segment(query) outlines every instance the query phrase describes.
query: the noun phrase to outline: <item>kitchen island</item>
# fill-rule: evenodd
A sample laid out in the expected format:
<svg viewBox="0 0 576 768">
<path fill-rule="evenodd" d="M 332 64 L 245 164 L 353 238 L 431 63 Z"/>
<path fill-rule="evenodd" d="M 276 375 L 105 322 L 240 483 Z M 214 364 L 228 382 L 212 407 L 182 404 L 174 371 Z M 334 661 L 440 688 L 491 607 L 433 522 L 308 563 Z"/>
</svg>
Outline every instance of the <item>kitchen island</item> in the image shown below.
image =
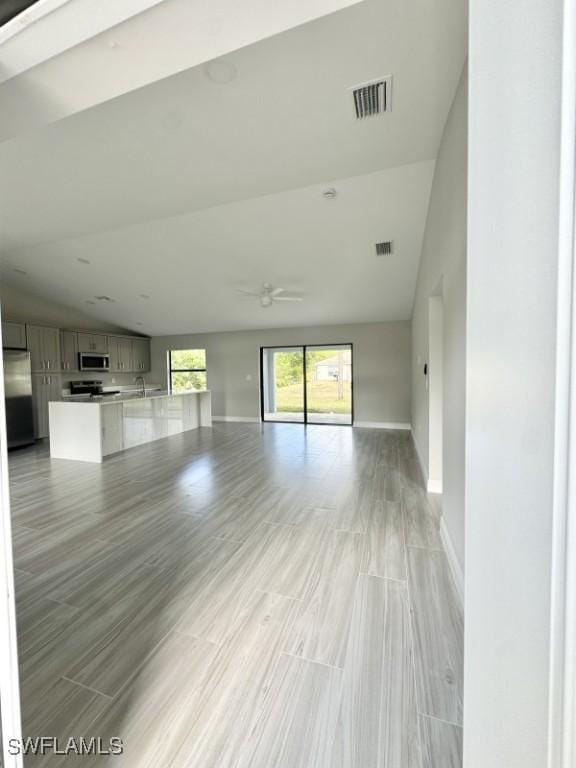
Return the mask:
<svg viewBox="0 0 576 768">
<path fill-rule="evenodd" d="M 58 458 L 100 463 L 104 457 L 146 443 L 212 424 L 211 411 L 211 395 L 209 389 L 175 394 L 154 392 L 150 394 L 136 396 L 120 395 L 108 398 L 49 402 L 49 413 L 50 454 L 52 458 Z"/>
</svg>

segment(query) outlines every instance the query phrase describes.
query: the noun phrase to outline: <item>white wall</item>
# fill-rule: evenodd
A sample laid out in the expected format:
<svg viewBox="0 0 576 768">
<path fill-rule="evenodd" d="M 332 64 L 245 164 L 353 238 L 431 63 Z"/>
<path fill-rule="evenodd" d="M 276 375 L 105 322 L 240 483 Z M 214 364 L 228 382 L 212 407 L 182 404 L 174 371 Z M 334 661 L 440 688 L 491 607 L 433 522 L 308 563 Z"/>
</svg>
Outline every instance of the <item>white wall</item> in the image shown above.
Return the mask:
<svg viewBox="0 0 576 768">
<path fill-rule="evenodd" d="M 4 320 L 51 326 L 61 328 L 81 329 L 122 334 L 135 335 L 134 332 L 109 323 L 105 323 L 73 308 L 56 303 L 32 293 L 26 292 L 2 282 L 0 286 L 0 303 L 2 307 L 2 316 Z M 128 386 L 134 383 L 135 374 L 111 374 L 92 372 L 63 372 L 61 376 L 63 389 L 68 389 L 70 381 L 87 380 L 97 380 L 102 381 L 104 386 L 111 386 L 115 385 Z M 147 383 L 155 383 L 151 376 L 146 374 Z"/>
<path fill-rule="evenodd" d="M 485 0 L 471 3 L 470 82 L 468 304 L 467 308 L 466 615 L 465 652 L 465 768 L 546 768 L 549 655 L 554 417 L 554 386 L 558 217 L 561 25 L 562 0 Z"/>
<path fill-rule="evenodd" d="M 429 439 L 428 444 L 428 490 L 435 493 L 442 493 L 443 473 L 443 446 L 444 388 L 443 381 L 444 375 L 443 334 L 443 295 L 435 295 L 429 299 L 429 310 L 428 317 L 429 325 L 428 376 Z"/>
<path fill-rule="evenodd" d="M 207 352 L 208 384 L 213 394 L 212 412 L 216 417 L 236 418 L 258 418 L 260 414 L 259 383 L 259 351 L 261 346 L 276 346 L 300 344 L 353 343 L 355 422 L 410 423 L 410 322 L 401 322 L 291 328 L 156 337 L 152 339 L 152 365 L 151 380 L 167 382 L 167 350 L 181 348 L 205 348 Z"/>
<path fill-rule="evenodd" d="M 465 368 L 466 288 L 466 195 L 467 173 L 467 71 L 465 67 L 445 126 L 435 170 L 412 317 L 412 419 L 414 439 L 426 474 L 429 468 L 429 395 L 423 370 L 425 363 L 429 362 L 429 299 L 441 288 L 443 299 L 443 353 L 444 357 L 442 442 L 443 446 L 443 510 L 444 520 L 462 571 L 464 567 L 464 517 Z"/>
<path fill-rule="evenodd" d="M 2 316 L 4 320 L 34 323 L 63 328 L 98 330 L 138 335 L 112 324 L 103 322 L 77 309 L 59 304 L 30 292 L 25 292 L 1 280 L 0 285 L 0 302 L 2 306 Z"/>
</svg>

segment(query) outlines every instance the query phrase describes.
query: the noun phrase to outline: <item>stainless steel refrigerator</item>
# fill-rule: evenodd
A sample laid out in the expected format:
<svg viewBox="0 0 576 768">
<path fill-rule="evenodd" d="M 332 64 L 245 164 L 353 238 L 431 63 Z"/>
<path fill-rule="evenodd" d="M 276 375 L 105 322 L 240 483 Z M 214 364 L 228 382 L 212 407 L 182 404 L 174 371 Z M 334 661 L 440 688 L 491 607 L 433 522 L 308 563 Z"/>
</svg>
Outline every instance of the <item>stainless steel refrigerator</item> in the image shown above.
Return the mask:
<svg viewBox="0 0 576 768">
<path fill-rule="evenodd" d="M 12 448 L 27 445 L 34 442 L 34 430 L 32 396 L 32 387 L 30 353 L 22 350 L 3 349 L 6 414 L 8 447 Z"/>
</svg>

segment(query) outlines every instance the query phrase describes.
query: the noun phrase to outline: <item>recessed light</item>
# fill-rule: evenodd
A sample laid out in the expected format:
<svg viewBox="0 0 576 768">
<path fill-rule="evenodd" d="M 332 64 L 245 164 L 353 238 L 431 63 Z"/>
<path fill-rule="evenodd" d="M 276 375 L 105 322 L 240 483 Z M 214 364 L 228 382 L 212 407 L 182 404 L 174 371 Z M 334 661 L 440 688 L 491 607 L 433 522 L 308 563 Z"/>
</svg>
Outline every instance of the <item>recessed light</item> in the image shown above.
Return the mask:
<svg viewBox="0 0 576 768">
<path fill-rule="evenodd" d="M 20 268 L 14 268 L 13 271 L 19 274 L 23 275 L 27 275 L 29 273 L 25 270 Z"/>
<path fill-rule="evenodd" d="M 150 299 L 150 295 L 146 294 L 139 294 L 139 297 L 142 299 L 146 300 Z"/>
<path fill-rule="evenodd" d="M 207 78 L 217 84 L 226 84 L 234 80 L 237 74 L 237 68 L 230 62 L 222 59 L 218 59 L 207 63 L 204 67 L 204 72 Z"/>
<path fill-rule="evenodd" d="M 81 258 L 77 258 L 77 260 L 78 262 L 83 264 L 88 265 L 91 263 L 89 259 L 83 258 L 79 257 Z"/>
<path fill-rule="evenodd" d="M 329 187 L 322 192 L 323 197 L 326 199 L 330 200 L 336 198 L 337 194 L 337 190 L 333 187 Z"/>
</svg>

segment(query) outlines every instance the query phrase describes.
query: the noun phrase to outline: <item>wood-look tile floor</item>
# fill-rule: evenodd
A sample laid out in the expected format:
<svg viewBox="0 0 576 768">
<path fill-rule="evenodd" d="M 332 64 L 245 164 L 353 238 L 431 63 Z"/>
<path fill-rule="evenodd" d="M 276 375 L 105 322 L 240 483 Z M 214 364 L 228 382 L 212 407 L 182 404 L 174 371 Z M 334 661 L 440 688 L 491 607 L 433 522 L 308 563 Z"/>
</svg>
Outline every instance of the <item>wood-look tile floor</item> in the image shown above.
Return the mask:
<svg viewBox="0 0 576 768">
<path fill-rule="evenodd" d="M 409 433 L 324 426 L 219 424 L 124 452 L 98 465 L 50 459 L 46 445 L 11 453 L 10 468 L 24 733 L 31 736 L 123 738 L 124 755 L 107 759 L 65 757 L 28 758 L 26 765 L 106 764 L 136 768 L 454 768 L 461 766 L 463 621 L 440 540 L 438 515 L 422 487 Z"/>
</svg>

